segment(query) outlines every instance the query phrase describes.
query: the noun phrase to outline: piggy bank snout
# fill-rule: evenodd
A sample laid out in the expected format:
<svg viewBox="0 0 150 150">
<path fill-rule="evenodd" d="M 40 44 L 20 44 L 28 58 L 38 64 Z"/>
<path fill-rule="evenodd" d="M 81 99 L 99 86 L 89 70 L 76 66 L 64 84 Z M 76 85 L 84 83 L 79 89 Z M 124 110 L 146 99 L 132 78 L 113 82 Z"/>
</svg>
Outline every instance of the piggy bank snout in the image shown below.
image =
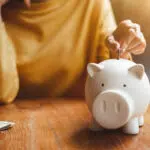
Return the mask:
<svg viewBox="0 0 150 150">
<path fill-rule="evenodd" d="M 131 98 L 126 94 L 118 91 L 112 91 L 108 90 L 110 91 L 106 91 L 99 94 L 94 101 L 93 104 L 92 110 L 93 116 L 98 123 L 103 127 L 109 129 L 114 129 L 119 128 L 126 124 L 130 117 L 131 117 L 132 113 L 132 112 L 133 107 Z"/>
</svg>

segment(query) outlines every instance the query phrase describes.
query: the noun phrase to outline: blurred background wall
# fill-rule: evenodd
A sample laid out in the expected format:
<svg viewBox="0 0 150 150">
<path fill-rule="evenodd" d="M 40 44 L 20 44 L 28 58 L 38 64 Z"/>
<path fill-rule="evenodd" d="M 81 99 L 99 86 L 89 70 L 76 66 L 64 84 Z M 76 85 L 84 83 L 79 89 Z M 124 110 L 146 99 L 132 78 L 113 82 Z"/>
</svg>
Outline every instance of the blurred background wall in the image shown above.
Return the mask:
<svg viewBox="0 0 150 150">
<path fill-rule="evenodd" d="M 132 21 L 137 23 L 141 25 L 141 29 L 144 33 L 147 43 L 147 47 L 145 53 L 141 55 L 137 56 L 134 56 L 134 58 L 135 62 L 144 64 L 149 77 L 150 79 L 150 0 L 110 0 L 112 5 L 113 9 L 116 19 L 117 23 L 125 19 L 131 19 Z"/>
</svg>

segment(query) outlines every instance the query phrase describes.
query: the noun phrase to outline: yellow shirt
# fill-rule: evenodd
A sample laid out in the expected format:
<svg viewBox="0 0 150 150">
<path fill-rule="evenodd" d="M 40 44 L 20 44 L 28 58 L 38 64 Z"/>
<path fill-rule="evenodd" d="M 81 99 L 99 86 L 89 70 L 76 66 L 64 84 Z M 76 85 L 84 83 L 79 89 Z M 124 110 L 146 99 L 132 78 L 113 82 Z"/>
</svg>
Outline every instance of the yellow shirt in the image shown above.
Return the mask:
<svg viewBox="0 0 150 150">
<path fill-rule="evenodd" d="M 108 49 L 104 46 L 104 40 L 106 35 L 113 31 L 116 27 L 110 4 L 108 0 L 48 0 L 44 2 L 32 3 L 31 9 L 27 9 L 22 2 L 16 1 L 14 0 L 3 7 L 2 11 L 4 23 L 1 23 L 0 28 L 0 52 L 1 56 L 0 69 L 0 101 L 5 103 L 13 101 L 19 91 L 21 96 L 27 97 L 30 96 L 62 96 L 66 95 L 75 96 L 84 96 L 84 84 L 86 77 L 86 65 L 90 62 L 99 62 L 110 57 Z"/>
</svg>

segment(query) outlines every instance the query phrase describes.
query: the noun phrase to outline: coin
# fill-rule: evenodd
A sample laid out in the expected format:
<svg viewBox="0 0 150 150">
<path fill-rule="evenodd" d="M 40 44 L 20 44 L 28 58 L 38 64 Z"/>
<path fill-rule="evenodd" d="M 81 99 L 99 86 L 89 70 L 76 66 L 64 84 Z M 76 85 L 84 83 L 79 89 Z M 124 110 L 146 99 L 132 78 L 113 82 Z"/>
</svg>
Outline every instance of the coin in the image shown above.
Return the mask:
<svg viewBox="0 0 150 150">
<path fill-rule="evenodd" d="M 14 126 L 16 124 L 14 122 L 2 121 L 0 121 L 0 131 L 6 130 Z"/>
<path fill-rule="evenodd" d="M 118 49 L 118 54 L 117 58 L 119 61 L 120 57 L 120 49 Z"/>
</svg>

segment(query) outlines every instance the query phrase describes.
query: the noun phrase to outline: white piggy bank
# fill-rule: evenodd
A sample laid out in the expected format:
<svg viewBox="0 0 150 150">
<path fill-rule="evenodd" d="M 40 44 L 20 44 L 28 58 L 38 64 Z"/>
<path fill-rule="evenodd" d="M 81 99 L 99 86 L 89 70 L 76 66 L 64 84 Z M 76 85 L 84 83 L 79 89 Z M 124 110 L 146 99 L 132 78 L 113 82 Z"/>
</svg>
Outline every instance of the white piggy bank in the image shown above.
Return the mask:
<svg viewBox="0 0 150 150">
<path fill-rule="evenodd" d="M 85 87 L 85 96 L 89 109 L 92 113 L 93 119 L 91 126 L 91 129 L 95 130 L 104 129 L 102 128 L 111 129 L 116 129 L 122 127 L 124 132 L 130 134 L 135 134 L 139 133 L 139 126 L 142 126 L 144 124 L 144 120 L 143 116 L 147 109 L 149 104 L 150 98 L 150 86 L 148 78 L 144 70 L 144 66 L 140 64 L 137 64 L 128 60 L 122 59 L 118 60 L 114 59 L 110 59 L 102 62 L 98 64 L 93 63 L 89 63 L 87 67 L 88 76 Z"/>
</svg>

